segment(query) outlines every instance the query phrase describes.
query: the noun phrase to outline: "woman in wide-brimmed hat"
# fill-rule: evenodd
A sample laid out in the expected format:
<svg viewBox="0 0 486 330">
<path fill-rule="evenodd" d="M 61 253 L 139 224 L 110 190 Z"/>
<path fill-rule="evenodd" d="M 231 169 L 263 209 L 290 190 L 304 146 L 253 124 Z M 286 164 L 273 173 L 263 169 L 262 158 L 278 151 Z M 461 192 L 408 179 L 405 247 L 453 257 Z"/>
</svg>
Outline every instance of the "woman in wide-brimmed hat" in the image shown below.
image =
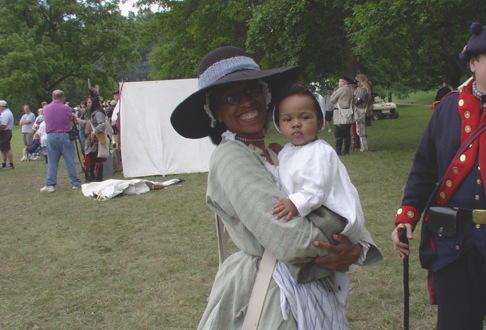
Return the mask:
<svg viewBox="0 0 486 330">
<path fill-rule="evenodd" d="M 246 52 L 234 47 L 223 47 L 210 52 L 201 62 L 198 73 L 199 89 L 178 105 L 171 117 L 171 123 L 178 133 L 187 138 L 200 138 L 208 136 L 217 146 L 211 158 L 208 181 L 207 202 L 210 208 L 221 217 L 231 237 L 240 250 L 224 261 L 216 277 L 206 310 L 197 329 L 241 329 L 246 316 L 250 298 L 258 271 L 259 261 L 265 250 L 277 258 L 277 268 L 286 274 L 273 274 L 274 278 L 281 275 L 307 284 L 299 284 L 302 292 L 316 292 L 324 298 L 314 302 L 317 308 L 337 313 L 331 317 L 326 317 L 316 329 L 349 329 L 345 316 L 345 306 L 333 291 L 332 283 L 314 279 L 321 278 L 320 271 L 343 269 L 359 259 L 367 264 L 375 264 L 383 259 L 368 233 L 362 239 L 363 245 L 354 245 L 345 237 L 340 235 L 336 237 L 339 244 L 335 246 L 328 244 L 332 239 L 314 225 L 331 213 L 325 210 L 303 217 L 295 217 L 290 221 L 276 220 L 272 214 L 272 208 L 283 195 L 276 186 L 275 166 L 278 161 L 277 155 L 265 146 L 264 133 L 268 109 L 274 95 L 284 84 L 297 78 L 299 67 L 287 67 L 262 71 Z M 271 279 L 266 294 L 258 327 L 260 329 L 291 329 L 304 328 L 311 316 L 305 312 L 295 316 L 294 305 L 309 305 L 310 301 L 302 301 L 302 296 L 297 295 L 294 301 L 284 300 L 281 307 L 280 296 L 284 289 Z M 309 268 L 313 269 L 311 273 L 306 272 Z"/>
</svg>

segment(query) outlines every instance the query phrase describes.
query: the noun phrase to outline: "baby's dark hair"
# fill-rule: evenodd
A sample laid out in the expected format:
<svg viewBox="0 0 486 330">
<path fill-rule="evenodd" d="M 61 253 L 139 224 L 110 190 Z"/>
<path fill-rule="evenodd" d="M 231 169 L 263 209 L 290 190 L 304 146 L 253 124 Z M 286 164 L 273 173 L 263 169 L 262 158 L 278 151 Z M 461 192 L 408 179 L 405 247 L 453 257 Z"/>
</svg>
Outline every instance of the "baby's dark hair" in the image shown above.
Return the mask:
<svg viewBox="0 0 486 330">
<path fill-rule="evenodd" d="M 302 82 L 295 82 L 285 86 L 280 92 L 276 100 L 273 116 L 274 116 L 274 121 L 278 126 L 279 120 L 279 107 L 281 102 L 288 97 L 294 95 L 307 95 L 311 97 L 314 104 L 317 117 L 320 120 L 324 120 L 323 113 L 315 95 L 314 94 L 311 87 L 309 85 Z"/>
</svg>

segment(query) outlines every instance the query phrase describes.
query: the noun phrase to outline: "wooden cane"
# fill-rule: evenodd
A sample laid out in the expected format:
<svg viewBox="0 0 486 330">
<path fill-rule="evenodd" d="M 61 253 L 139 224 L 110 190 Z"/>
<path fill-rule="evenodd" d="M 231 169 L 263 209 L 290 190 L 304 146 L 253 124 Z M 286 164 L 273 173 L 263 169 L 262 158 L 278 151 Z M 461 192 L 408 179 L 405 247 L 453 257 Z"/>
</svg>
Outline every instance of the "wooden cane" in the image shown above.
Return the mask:
<svg viewBox="0 0 486 330">
<path fill-rule="evenodd" d="M 409 289 L 409 257 L 408 255 L 403 258 L 403 275 L 404 297 L 404 330 L 409 330 L 409 295 L 410 297 Z M 407 236 L 407 230 L 405 226 L 398 228 L 398 232 L 399 236 L 401 242 L 408 245 L 409 244 Z"/>
</svg>

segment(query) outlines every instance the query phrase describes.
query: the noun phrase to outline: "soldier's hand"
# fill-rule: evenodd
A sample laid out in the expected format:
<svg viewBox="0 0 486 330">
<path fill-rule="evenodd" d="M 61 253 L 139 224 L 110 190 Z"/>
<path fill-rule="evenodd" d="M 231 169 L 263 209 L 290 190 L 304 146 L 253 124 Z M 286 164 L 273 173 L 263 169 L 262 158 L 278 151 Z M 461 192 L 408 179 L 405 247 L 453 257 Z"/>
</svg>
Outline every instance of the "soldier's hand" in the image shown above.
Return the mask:
<svg viewBox="0 0 486 330">
<path fill-rule="evenodd" d="M 391 236 L 394 245 L 394 249 L 397 254 L 402 258 L 409 255 L 410 253 L 409 249 L 409 245 L 405 244 L 401 242 L 399 237 L 398 228 L 406 228 L 407 230 L 407 238 L 410 240 L 414 239 L 413 238 L 413 228 L 411 224 L 403 223 L 398 225 L 392 233 Z"/>
</svg>

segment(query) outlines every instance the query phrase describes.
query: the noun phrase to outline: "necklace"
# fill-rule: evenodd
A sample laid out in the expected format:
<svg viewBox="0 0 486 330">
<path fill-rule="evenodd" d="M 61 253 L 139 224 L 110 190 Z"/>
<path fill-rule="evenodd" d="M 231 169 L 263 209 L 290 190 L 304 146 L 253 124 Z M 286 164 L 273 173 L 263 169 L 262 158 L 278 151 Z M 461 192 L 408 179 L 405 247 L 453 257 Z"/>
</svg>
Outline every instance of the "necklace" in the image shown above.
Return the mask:
<svg viewBox="0 0 486 330">
<path fill-rule="evenodd" d="M 252 143 L 259 142 L 264 142 L 264 136 L 261 138 L 252 139 L 250 138 L 245 138 L 237 135 L 236 134 L 235 139 L 244 142 Z"/>
</svg>

